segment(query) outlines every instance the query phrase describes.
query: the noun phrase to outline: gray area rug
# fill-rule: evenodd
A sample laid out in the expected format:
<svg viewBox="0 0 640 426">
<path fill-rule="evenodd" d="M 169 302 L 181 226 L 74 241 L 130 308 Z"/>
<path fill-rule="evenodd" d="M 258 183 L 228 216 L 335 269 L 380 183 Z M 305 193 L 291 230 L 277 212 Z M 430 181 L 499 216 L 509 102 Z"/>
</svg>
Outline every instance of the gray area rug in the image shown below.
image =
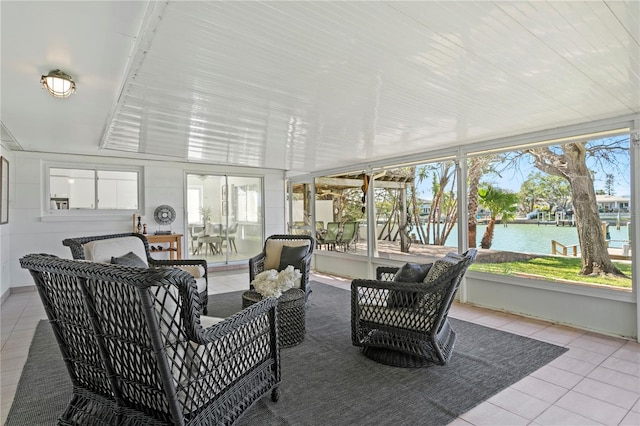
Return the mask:
<svg viewBox="0 0 640 426">
<path fill-rule="evenodd" d="M 306 313 L 306 336 L 301 345 L 281 350 L 282 376 L 280 400 L 275 404 L 267 395 L 249 409 L 238 421 L 237 425 L 443 425 L 554 359 L 567 350 L 561 347 L 458 320 L 450 320 L 459 337 L 449 365 L 417 369 L 404 369 L 378 364 L 363 356 L 360 349 L 351 345 L 350 330 L 350 295 L 348 291 L 313 282 L 313 290 Z M 6 425 L 53 425 L 66 406 L 71 392 L 71 385 L 49 325 L 43 321 L 37 329 Z M 241 292 L 209 296 L 209 315 L 225 317 L 241 309 Z"/>
</svg>

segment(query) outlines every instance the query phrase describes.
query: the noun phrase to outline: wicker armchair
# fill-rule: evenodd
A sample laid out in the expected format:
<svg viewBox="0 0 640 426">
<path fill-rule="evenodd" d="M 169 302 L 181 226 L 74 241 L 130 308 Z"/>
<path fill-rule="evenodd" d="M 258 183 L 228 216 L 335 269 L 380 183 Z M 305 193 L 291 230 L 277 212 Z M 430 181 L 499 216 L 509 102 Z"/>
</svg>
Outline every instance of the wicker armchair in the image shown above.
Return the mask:
<svg viewBox="0 0 640 426">
<path fill-rule="evenodd" d="M 171 268 L 141 268 L 65 259 L 43 254 L 30 254 L 20 259 L 21 266 L 31 273 L 51 324 L 73 385 L 71 400 L 59 419 L 59 424 L 104 425 L 230 425 L 256 401 L 269 392 L 273 401 L 277 401 L 281 374 L 277 327 L 276 298 L 265 299 L 225 319 L 200 316 L 199 298 L 193 277 L 185 271 Z"/>
<path fill-rule="evenodd" d="M 103 261 L 109 262 L 109 259 L 99 259 L 87 258 L 84 245 L 88 243 L 110 240 L 109 243 L 113 243 L 114 251 L 109 254 L 109 256 L 121 256 L 126 254 L 131 249 L 142 257 L 149 267 L 162 267 L 167 268 L 184 267 L 188 268 L 193 266 L 198 267 L 200 272 L 196 278 L 196 283 L 200 296 L 201 307 L 205 316 L 207 313 L 208 289 L 207 260 L 197 259 L 158 260 L 151 257 L 148 241 L 145 236 L 137 233 L 123 233 L 95 236 L 71 238 L 63 240 L 63 245 L 68 246 L 71 250 L 73 259 Z M 126 240 L 116 240 L 119 241 L 125 241 L 117 244 L 115 239 L 121 239 L 133 236 L 135 238 Z M 136 238 L 143 244 L 142 248 Z"/>
<path fill-rule="evenodd" d="M 477 254 L 476 249 L 470 249 L 462 255 L 449 255 L 431 265 L 433 281 L 412 283 L 391 281 L 400 268 L 384 267 L 377 268 L 377 280 L 353 279 L 351 286 L 351 324 L 353 345 L 363 347 L 364 355 L 378 362 L 399 367 L 421 367 L 434 364 L 445 365 L 451 357 L 456 335 L 447 318 L 450 307 L 461 280 L 468 267 L 473 263 Z M 428 274 L 426 280 L 431 279 Z"/>
<path fill-rule="evenodd" d="M 301 273 L 301 284 L 300 288 L 305 291 L 305 303 L 311 292 L 311 287 L 309 283 L 309 277 L 311 266 L 311 261 L 315 243 L 315 239 L 307 235 L 271 235 L 266 239 L 263 250 L 261 253 L 249 259 L 249 264 L 250 282 L 253 282 L 256 276 L 267 269 L 278 269 L 281 247 L 285 245 L 290 246 L 295 246 L 308 245 L 308 250 L 302 259 L 298 264 L 293 265 L 295 269 L 299 269 Z"/>
</svg>

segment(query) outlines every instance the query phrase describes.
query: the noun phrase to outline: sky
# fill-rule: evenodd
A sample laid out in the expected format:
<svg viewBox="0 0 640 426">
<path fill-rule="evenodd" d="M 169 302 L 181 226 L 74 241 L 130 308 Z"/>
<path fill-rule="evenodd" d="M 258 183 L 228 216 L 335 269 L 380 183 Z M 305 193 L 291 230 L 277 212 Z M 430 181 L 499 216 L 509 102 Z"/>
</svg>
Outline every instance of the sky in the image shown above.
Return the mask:
<svg viewBox="0 0 640 426">
<path fill-rule="evenodd" d="M 596 172 L 594 176 L 594 186 L 595 190 L 605 190 L 606 173 L 614 173 L 614 195 L 629 197 L 631 193 L 630 186 L 630 173 L 629 156 L 628 155 L 618 155 L 618 169 L 608 165 L 606 171 L 592 159 L 587 160 L 588 167 Z M 500 175 L 496 174 L 485 175 L 481 181 L 490 183 L 497 187 L 514 192 L 519 192 L 522 182 L 525 181 L 530 173 L 535 173 L 539 171 L 533 164 L 532 160 L 525 160 L 520 163 L 519 170 L 510 169 L 505 171 Z M 421 198 L 428 199 L 432 199 L 431 188 L 431 180 L 427 179 L 418 186 Z"/>
</svg>

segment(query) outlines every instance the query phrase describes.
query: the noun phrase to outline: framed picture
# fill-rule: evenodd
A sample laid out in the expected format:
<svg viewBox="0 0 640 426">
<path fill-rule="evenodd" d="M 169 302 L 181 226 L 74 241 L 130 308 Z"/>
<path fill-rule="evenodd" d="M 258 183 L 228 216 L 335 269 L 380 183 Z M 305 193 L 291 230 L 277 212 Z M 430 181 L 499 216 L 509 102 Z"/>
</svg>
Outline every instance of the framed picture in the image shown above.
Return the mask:
<svg viewBox="0 0 640 426">
<path fill-rule="evenodd" d="M 1 178 L 0 195 L 0 224 L 8 223 L 9 209 L 9 165 L 8 160 L 4 157 L 0 157 L 0 174 Z"/>
</svg>

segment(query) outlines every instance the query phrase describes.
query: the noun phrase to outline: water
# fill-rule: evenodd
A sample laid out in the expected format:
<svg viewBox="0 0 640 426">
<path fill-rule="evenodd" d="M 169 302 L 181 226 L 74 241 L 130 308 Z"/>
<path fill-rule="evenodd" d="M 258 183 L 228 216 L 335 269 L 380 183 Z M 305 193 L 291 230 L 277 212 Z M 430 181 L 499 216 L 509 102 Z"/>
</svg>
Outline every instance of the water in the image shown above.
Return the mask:
<svg viewBox="0 0 640 426">
<path fill-rule="evenodd" d="M 491 249 L 542 254 L 551 254 L 551 240 L 555 240 L 566 246 L 579 243 L 576 227 L 565 226 L 526 224 L 509 224 L 505 226 L 501 224 L 496 224 Z M 617 231 L 615 225 L 611 225 L 609 228 L 610 240 L 629 240 L 629 234 L 626 226 L 622 226 Z M 454 227 L 446 242 L 446 246 L 457 246 L 457 226 Z M 477 225 L 477 246 L 480 247 L 480 242 L 485 231 L 487 225 Z M 610 247 L 621 247 L 621 241 L 614 241 L 610 243 Z"/>
</svg>

